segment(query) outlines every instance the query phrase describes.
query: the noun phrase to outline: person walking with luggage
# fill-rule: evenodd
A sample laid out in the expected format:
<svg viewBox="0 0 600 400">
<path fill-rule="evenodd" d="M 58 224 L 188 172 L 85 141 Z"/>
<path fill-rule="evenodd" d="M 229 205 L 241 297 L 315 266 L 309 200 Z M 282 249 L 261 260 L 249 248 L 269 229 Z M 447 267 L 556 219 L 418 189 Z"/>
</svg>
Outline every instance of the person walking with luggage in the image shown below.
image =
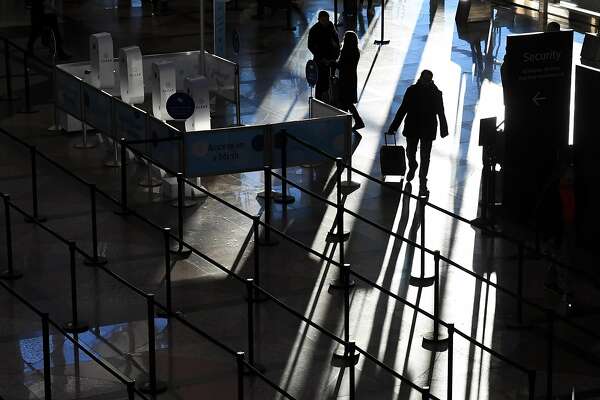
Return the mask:
<svg viewBox="0 0 600 400">
<path fill-rule="evenodd" d="M 329 19 L 329 13 L 323 10 L 318 13 L 318 22 L 310 28 L 308 39 L 308 49 L 313 54 L 313 58 L 318 67 L 318 77 L 315 89 L 315 97 L 320 100 L 326 102 L 330 100 L 328 97 L 329 86 L 329 82 L 331 74 L 331 69 L 340 53 L 340 45 L 337 32 L 333 24 Z"/>
<path fill-rule="evenodd" d="M 406 179 L 410 182 L 414 178 L 416 170 L 419 165 L 416 159 L 417 148 L 420 143 L 420 160 L 421 164 L 419 172 L 420 186 L 419 195 L 425 196 L 429 193 L 427 187 L 427 177 L 430 161 L 430 152 L 437 133 L 437 119 L 440 119 L 440 131 L 442 139 L 448 135 L 448 127 L 444 111 L 442 93 L 433 82 L 433 73 L 428 70 L 423 70 L 418 81 L 407 89 L 400 107 L 386 134 L 395 134 L 403 120 L 406 119 L 403 132 L 407 142 L 407 147 L 406 151 L 409 169 Z"/>
<path fill-rule="evenodd" d="M 352 114 L 354 121 L 353 129 L 357 130 L 365 127 L 364 123 L 357 110 L 354 104 L 358 103 L 357 94 L 357 68 L 360 57 L 360 51 L 358 47 L 358 37 L 354 31 L 347 31 L 344 36 L 343 44 L 338 62 L 336 62 L 336 66 L 339 71 L 338 92 L 338 103 L 341 110 L 348 111 Z"/>
</svg>

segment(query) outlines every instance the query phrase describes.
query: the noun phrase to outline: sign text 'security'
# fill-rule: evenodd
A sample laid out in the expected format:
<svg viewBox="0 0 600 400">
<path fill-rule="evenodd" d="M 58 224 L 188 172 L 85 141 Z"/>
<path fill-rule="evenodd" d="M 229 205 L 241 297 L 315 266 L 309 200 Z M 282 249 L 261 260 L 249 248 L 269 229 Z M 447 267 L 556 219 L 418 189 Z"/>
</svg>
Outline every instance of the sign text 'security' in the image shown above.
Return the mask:
<svg viewBox="0 0 600 400">
<path fill-rule="evenodd" d="M 533 53 L 527 52 L 523 53 L 523 63 L 546 62 L 558 62 L 561 57 L 561 51 L 548 51 L 546 52 L 539 52 Z"/>
</svg>

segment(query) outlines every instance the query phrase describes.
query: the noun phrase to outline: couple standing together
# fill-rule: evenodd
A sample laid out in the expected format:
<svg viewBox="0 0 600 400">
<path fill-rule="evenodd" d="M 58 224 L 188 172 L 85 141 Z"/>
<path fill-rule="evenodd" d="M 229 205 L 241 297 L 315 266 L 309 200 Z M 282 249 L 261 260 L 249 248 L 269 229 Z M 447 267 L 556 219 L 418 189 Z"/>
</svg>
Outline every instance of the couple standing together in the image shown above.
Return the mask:
<svg viewBox="0 0 600 400">
<path fill-rule="evenodd" d="M 428 195 L 427 180 L 432 144 L 437 135 L 438 117 L 440 124 L 440 132 L 442 139 L 448 135 L 448 127 L 444 112 L 442 93 L 433 82 L 433 73 L 428 70 L 423 70 L 416 84 L 410 86 L 405 93 L 402 103 L 386 134 L 394 134 L 404 119 L 405 121 L 403 133 L 407 141 L 406 153 L 408 160 L 409 170 L 406 177 L 409 182 L 413 180 L 419 164 L 416 160 L 417 147 L 420 147 L 420 157 L 421 167 L 419 171 L 420 188 L 418 192 L 422 195 Z M 351 113 L 354 120 L 354 129 L 360 129 L 365 126 L 355 106 L 357 102 L 357 67 L 360 56 L 357 34 L 352 31 L 346 31 L 341 49 L 337 32 L 326 11 L 319 11 L 318 22 L 309 30 L 308 46 L 318 67 L 318 77 L 315 98 L 324 101 L 331 100 L 328 94 L 330 90 L 330 78 L 335 69 L 339 70 L 337 101 L 338 108 Z"/>
</svg>

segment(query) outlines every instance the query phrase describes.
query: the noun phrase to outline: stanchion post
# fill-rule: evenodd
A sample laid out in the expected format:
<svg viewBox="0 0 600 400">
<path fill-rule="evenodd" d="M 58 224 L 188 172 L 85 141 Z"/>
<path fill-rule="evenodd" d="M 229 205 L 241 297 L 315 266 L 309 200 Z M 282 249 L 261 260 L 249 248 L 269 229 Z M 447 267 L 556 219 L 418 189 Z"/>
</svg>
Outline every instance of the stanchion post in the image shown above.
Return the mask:
<svg viewBox="0 0 600 400">
<path fill-rule="evenodd" d="M 147 382 L 141 385 L 140 390 L 145 393 L 158 394 L 166 391 L 166 386 L 164 383 L 157 381 L 156 362 L 156 348 L 155 325 L 155 313 L 154 306 L 155 308 L 154 294 L 146 293 L 147 307 L 147 320 L 148 342 L 148 356 L 149 364 L 148 371 L 149 377 Z"/>
<path fill-rule="evenodd" d="M 426 245 L 426 237 L 425 233 L 426 224 L 425 226 L 426 221 L 425 217 L 426 205 L 426 201 L 424 197 L 419 197 L 420 217 L 420 239 L 421 249 L 420 272 L 420 277 L 423 278 L 425 277 L 425 261 L 426 255 L 425 251 Z"/>
<path fill-rule="evenodd" d="M 338 0 L 333 0 L 334 12 L 334 25 L 337 26 L 338 26 Z"/>
<path fill-rule="evenodd" d="M 12 74 L 11 65 L 9 41 L 6 39 L 4 39 L 4 48 L 5 62 L 6 96 L 6 100 L 10 102 L 14 100 L 12 88 Z"/>
<path fill-rule="evenodd" d="M 184 227 L 185 187 L 185 183 L 184 176 L 182 172 L 177 172 L 176 176 L 177 182 L 177 203 L 178 225 L 178 243 L 176 248 L 170 251 L 175 254 L 182 258 L 190 257 L 191 253 L 191 249 L 185 249 L 183 242 L 184 242 Z"/>
<path fill-rule="evenodd" d="M 135 381 L 128 381 L 126 385 L 127 390 L 128 400 L 135 400 Z"/>
<path fill-rule="evenodd" d="M 171 228 L 165 226 L 162 230 L 163 234 L 164 252 L 165 281 L 166 311 L 160 310 L 157 313 L 158 316 L 164 318 L 169 318 L 173 314 L 172 299 L 172 283 L 171 270 L 172 266 L 171 257 L 171 249 L 170 245 L 171 241 Z"/>
<path fill-rule="evenodd" d="M 379 45 L 386 45 L 390 43 L 390 41 L 384 39 L 384 34 L 385 8 L 386 4 L 385 0 L 381 0 L 381 14 L 380 35 L 380 40 L 375 40 L 374 44 Z"/>
<path fill-rule="evenodd" d="M 429 387 L 425 387 L 421 389 L 422 400 L 429 400 L 430 398 L 430 389 Z"/>
<path fill-rule="evenodd" d="M 42 329 L 43 351 L 43 365 L 44 387 L 44 400 L 51 400 L 52 398 L 51 368 L 50 358 L 49 317 L 48 313 L 41 313 L 42 321 Z"/>
<path fill-rule="evenodd" d="M 547 345 L 547 391 L 546 396 L 547 400 L 553 400 L 553 384 L 554 350 L 554 330 L 555 320 L 554 313 L 549 310 L 547 315 L 548 321 L 548 329 L 547 336 L 548 334 Z"/>
<path fill-rule="evenodd" d="M 64 329 L 70 333 L 81 333 L 88 330 L 87 324 L 83 323 L 79 320 L 78 309 L 77 283 L 76 268 L 76 243 L 71 240 L 68 244 L 70 259 L 70 273 L 71 295 L 71 304 L 72 320 L 64 325 Z"/>
<path fill-rule="evenodd" d="M 247 293 L 247 330 L 248 352 L 249 357 L 248 358 L 249 363 L 253 366 L 255 366 L 254 337 L 255 333 L 254 320 L 254 281 L 251 277 L 246 279 Z"/>
<path fill-rule="evenodd" d="M 518 295 L 517 304 L 517 320 L 518 324 L 522 324 L 523 322 L 522 297 L 523 299 L 523 273 L 524 251 L 523 243 L 519 243 L 518 248 L 518 286 L 517 291 Z"/>
<path fill-rule="evenodd" d="M 349 400 L 355 400 L 356 396 L 355 369 L 355 363 L 351 361 L 350 365 L 349 378 Z M 355 360 L 356 346 L 356 342 L 349 342 L 349 356 L 351 360 Z"/>
<path fill-rule="evenodd" d="M 535 396 L 536 376 L 536 371 L 534 370 L 530 370 L 528 374 L 529 395 L 529 400 L 535 400 Z"/>
<path fill-rule="evenodd" d="M 31 100 L 30 86 L 29 65 L 29 53 L 25 51 L 23 62 L 24 79 L 25 103 L 25 109 L 19 112 L 23 113 L 30 114 L 37 112 L 36 110 L 32 109 Z"/>
<path fill-rule="evenodd" d="M 453 386 L 453 373 L 454 359 L 453 361 L 454 356 L 453 352 L 454 346 L 454 341 L 453 341 L 455 329 L 453 324 L 448 324 L 447 328 L 448 334 L 448 348 L 447 363 L 448 361 L 447 370 L 447 399 L 452 400 Z"/>
<path fill-rule="evenodd" d="M 293 203 L 295 200 L 294 196 L 288 194 L 287 172 L 288 164 L 288 156 L 287 145 L 288 141 L 287 132 L 284 128 L 279 134 L 278 137 L 280 137 L 281 143 L 281 174 L 282 178 L 281 181 L 282 189 L 281 194 L 278 194 L 274 199 L 275 202 L 283 204 L 283 209 L 285 213 L 287 210 L 287 205 Z"/>
<path fill-rule="evenodd" d="M 32 201 L 32 208 L 33 218 L 26 217 L 25 221 L 29 223 L 41 222 L 45 222 L 47 219 L 44 217 L 39 215 L 38 185 L 37 166 L 37 150 L 35 146 L 29 146 L 31 167 Z"/>
<path fill-rule="evenodd" d="M 99 256 L 98 245 L 97 215 L 97 200 L 96 194 L 97 190 L 96 185 L 92 183 L 93 184 L 89 184 L 90 193 L 91 213 L 91 220 L 92 242 L 92 258 L 84 261 L 86 265 L 94 266 L 98 266 L 105 265 L 107 262 L 106 258 Z"/>
<path fill-rule="evenodd" d="M 238 400 L 244 400 L 244 366 L 245 352 L 236 352 L 237 375 L 237 384 Z"/>
<path fill-rule="evenodd" d="M 127 139 L 122 137 L 119 141 L 120 145 L 121 159 L 121 210 L 116 213 L 122 216 L 126 216 L 130 214 L 128 207 L 128 187 L 127 183 L 128 179 L 127 172 Z"/>
<path fill-rule="evenodd" d="M 344 339 L 347 344 L 350 342 L 350 271 L 351 267 L 350 264 L 344 264 L 342 265 L 344 284 Z"/>
<path fill-rule="evenodd" d="M 337 279 L 330 284 L 330 289 L 344 289 L 349 288 L 355 285 L 355 282 L 350 278 L 349 265 L 346 267 L 345 260 L 345 252 L 344 241 L 348 238 L 349 234 L 344 231 L 344 211 L 345 213 L 342 190 L 342 178 L 344 166 L 342 159 L 339 156 L 336 160 L 336 189 L 337 193 L 336 202 L 336 232 L 332 232 L 328 235 L 329 241 L 336 241 L 339 246 L 339 274 Z"/>
<path fill-rule="evenodd" d="M 264 200 L 265 218 L 264 237 L 261 244 L 267 246 L 272 246 L 278 244 L 275 240 L 271 238 L 272 206 L 273 201 L 272 182 L 272 171 L 270 166 L 264 166 Z"/>
<path fill-rule="evenodd" d="M 3 201 L 4 205 L 5 217 L 5 229 L 6 241 L 7 269 L 0 274 L 0 279 L 5 280 L 15 280 L 20 278 L 24 275 L 14 269 L 14 261 L 12 243 L 12 228 L 10 206 L 10 196 L 6 194 L 2 194 Z"/>
<path fill-rule="evenodd" d="M 434 255 L 434 268 L 435 266 L 434 275 L 434 318 L 434 340 L 439 340 L 439 307 L 440 299 L 439 301 L 440 289 L 440 252 L 435 250 Z"/>
</svg>

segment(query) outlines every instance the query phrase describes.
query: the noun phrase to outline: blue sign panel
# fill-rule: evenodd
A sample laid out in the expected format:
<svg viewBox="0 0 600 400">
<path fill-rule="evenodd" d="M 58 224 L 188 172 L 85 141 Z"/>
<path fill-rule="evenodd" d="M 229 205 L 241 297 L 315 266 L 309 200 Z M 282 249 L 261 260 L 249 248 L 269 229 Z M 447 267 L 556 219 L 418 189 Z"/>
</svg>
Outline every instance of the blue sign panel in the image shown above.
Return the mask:
<svg viewBox="0 0 600 400">
<path fill-rule="evenodd" d="M 189 133 L 183 135 L 184 139 L 186 168 L 186 176 L 191 177 L 232 173 L 260 170 L 264 165 L 264 126 L 247 126 Z"/>
<path fill-rule="evenodd" d="M 334 157 L 344 157 L 345 142 L 349 137 L 349 116 L 341 116 L 337 117 L 289 122 L 272 125 L 273 143 L 273 152 L 272 157 L 273 163 L 273 167 L 277 168 L 281 166 L 281 132 L 284 130 L 289 134 L 295 137 L 315 146 L 324 152 Z M 323 156 L 293 140 L 288 138 L 287 143 L 287 154 L 288 166 L 300 165 L 305 163 L 318 162 L 328 160 Z"/>
<path fill-rule="evenodd" d="M 167 99 L 166 106 L 167 113 L 175 120 L 186 120 L 192 116 L 195 110 L 195 105 L 194 101 L 192 97 L 186 93 L 182 92 L 176 92 Z"/>
</svg>

